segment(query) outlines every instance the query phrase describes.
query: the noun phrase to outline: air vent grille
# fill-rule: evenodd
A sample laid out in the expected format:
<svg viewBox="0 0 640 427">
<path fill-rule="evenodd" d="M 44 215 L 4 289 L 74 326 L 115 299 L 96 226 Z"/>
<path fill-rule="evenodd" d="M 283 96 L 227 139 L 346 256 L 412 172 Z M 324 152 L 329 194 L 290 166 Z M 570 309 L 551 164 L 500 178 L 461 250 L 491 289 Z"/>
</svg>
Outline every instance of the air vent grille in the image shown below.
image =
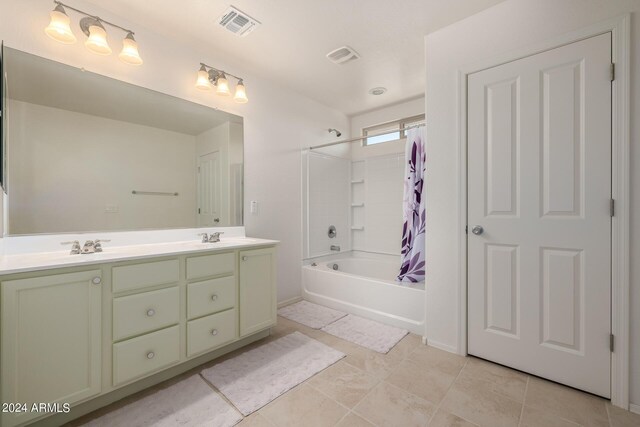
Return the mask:
<svg viewBox="0 0 640 427">
<path fill-rule="evenodd" d="M 247 35 L 259 26 L 261 23 L 231 5 L 218 19 L 218 23 L 229 31 L 239 36 L 243 37 Z"/>
<path fill-rule="evenodd" d="M 352 48 L 348 46 L 343 46 L 331 52 L 326 55 L 329 60 L 334 63 L 339 64 L 343 64 L 356 59 L 360 58 L 360 55 Z"/>
</svg>

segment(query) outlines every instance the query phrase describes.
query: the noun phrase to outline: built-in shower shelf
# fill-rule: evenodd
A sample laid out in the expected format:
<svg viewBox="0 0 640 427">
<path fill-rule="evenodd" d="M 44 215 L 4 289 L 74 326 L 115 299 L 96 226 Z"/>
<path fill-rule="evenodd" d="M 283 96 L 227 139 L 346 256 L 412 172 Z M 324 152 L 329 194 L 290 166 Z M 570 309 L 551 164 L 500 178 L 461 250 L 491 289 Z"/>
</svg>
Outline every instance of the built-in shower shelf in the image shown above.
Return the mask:
<svg viewBox="0 0 640 427">
<path fill-rule="evenodd" d="M 363 179 L 359 180 L 353 180 L 352 179 L 351 184 L 358 184 L 363 183 L 366 181 Z"/>
<path fill-rule="evenodd" d="M 351 207 L 363 207 L 366 205 L 363 203 L 355 203 L 351 204 Z"/>
<path fill-rule="evenodd" d="M 353 226 L 352 225 L 351 230 L 364 230 L 364 226 Z"/>
</svg>

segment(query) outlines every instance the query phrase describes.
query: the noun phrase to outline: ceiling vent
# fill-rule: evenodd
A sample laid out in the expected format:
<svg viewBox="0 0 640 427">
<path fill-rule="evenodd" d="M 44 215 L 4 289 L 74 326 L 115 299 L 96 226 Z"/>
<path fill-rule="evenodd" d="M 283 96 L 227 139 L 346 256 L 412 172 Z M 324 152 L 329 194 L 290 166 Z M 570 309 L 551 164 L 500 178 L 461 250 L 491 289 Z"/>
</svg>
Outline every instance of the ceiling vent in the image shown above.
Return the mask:
<svg viewBox="0 0 640 427">
<path fill-rule="evenodd" d="M 231 6 L 218 18 L 218 23 L 229 31 L 239 36 L 243 37 L 247 35 L 259 26 L 261 23 L 233 6 Z"/>
<path fill-rule="evenodd" d="M 348 46 L 343 46 L 331 52 L 326 55 L 329 60 L 334 63 L 339 64 L 343 64 L 356 59 L 360 58 L 360 55 L 352 48 Z"/>
</svg>

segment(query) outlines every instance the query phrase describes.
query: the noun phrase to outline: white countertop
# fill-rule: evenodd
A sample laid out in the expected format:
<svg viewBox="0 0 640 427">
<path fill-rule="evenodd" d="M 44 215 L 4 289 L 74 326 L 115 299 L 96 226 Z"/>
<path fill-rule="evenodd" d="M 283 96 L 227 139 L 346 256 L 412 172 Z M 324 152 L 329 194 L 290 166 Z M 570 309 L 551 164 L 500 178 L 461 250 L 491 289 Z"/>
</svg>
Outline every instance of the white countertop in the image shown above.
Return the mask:
<svg viewBox="0 0 640 427">
<path fill-rule="evenodd" d="M 196 240 L 188 241 L 132 245 L 113 247 L 103 244 L 103 253 L 70 255 L 68 249 L 61 251 L 5 255 L 0 257 L 0 274 L 2 275 L 76 266 L 107 263 L 156 257 L 189 254 L 194 254 L 233 249 L 248 248 L 278 244 L 280 241 L 245 237 L 232 237 L 226 238 L 222 237 L 219 243 L 202 243 Z"/>
</svg>

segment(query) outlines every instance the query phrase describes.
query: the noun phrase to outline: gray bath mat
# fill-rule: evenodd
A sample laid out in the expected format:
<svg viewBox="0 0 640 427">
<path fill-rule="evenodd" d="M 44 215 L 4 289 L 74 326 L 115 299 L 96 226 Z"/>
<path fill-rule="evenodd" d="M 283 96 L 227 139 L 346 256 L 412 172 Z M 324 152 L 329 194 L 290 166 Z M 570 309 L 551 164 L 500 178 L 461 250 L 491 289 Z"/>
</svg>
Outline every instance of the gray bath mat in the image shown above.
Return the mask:
<svg viewBox="0 0 640 427">
<path fill-rule="evenodd" d="M 96 427 L 100 426 L 155 427 L 172 427 L 176 426 L 187 427 L 213 426 L 230 427 L 242 421 L 242 416 L 217 393 L 198 375 L 195 375 L 150 395 L 89 422 L 83 426 Z"/>
<path fill-rule="evenodd" d="M 347 315 L 346 313 L 335 310 L 319 305 L 305 301 L 302 301 L 286 306 L 278 310 L 278 315 L 286 318 L 314 329 L 320 329 Z"/>
<path fill-rule="evenodd" d="M 295 332 L 254 349 L 202 371 L 201 375 L 212 384 L 229 399 L 242 414 L 248 415 L 262 407 L 294 387 L 343 358 L 346 355 L 298 332 Z"/>
<path fill-rule="evenodd" d="M 370 320 L 351 315 L 348 315 L 321 329 L 330 334 L 378 352 L 382 353 L 386 353 L 398 343 L 404 336 L 408 334 L 407 330 L 402 329 L 386 325 Z"/>
</svg>

